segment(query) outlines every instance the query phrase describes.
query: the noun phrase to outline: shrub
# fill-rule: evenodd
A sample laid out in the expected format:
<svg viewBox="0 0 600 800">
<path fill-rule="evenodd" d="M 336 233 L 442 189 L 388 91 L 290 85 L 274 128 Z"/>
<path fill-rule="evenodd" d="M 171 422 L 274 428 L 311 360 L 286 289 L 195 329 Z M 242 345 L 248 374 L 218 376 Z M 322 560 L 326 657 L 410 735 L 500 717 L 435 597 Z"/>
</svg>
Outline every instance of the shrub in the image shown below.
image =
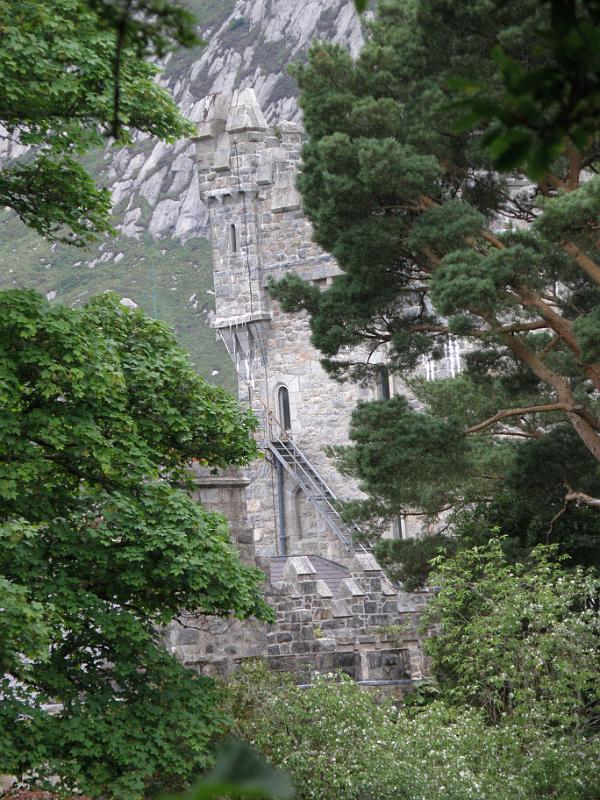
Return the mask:
<svg viewBox="0 0 600 800">
<path fill-rule="evenodd" d="M 291 679 L 273 675 L 260 661 L 245 666 L 231 684 L 231 709 L 236 718 L 236 731 L 274 763 L 288 770 L 296 786 L 298 800 L 476 800 L 592 800 L 598 797 L 595 777 L 600 766 L 597 743 L 572 734 L 551 737 L 534 725 L 519 724 L 512 718 L 502 725 L 490 726 L 482 709 L 455 709 L 438 700 L 422 710 L 399 708 L 364 691 L 343 674 L 319 677 L 309 689 L 296 688 Z"/>
</svg>

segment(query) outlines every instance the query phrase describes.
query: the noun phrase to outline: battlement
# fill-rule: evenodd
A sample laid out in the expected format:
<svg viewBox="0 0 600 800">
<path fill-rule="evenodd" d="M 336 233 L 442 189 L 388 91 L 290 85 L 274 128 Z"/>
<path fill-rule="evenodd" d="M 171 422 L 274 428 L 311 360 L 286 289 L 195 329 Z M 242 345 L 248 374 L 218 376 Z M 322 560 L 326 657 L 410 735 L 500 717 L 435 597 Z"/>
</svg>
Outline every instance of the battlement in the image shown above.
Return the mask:
<svg viewBox="0 0 600 800">
<path fill-rule="evenodd" d="M 284 120 L 273 127 L 268 126 L 253 89 L 241 89 L 231 97 L 219 94 L 205 98 L 203 119 L 197 125 L 196 143 L 200 197 L 208 209 L 214 264 L 217 327 L 227 327 L 250 314 L 269 320 L 271 304 L 265 289 L 269 278 L 280 278 L 291 270 L 304 279 L 324 282 L 340 272 L 334 259 L 312 242 L 312 227 L 304 215 L 300 195 L 295 185 L 303 138 L 302 127 Z"/>
<path fill-rule="evenodd" d="M 197 127 L 196 143 L 201 196 L 206 201 L 225 197 L 233 190 L 246 193 L 259 192 L 262 186 L 271 188 L 270 211 L 274 214 L 301 209 L 300 197 L 295 187 L 295 178 L 303 137 L 302 127 L 286 120 L 272 129 L 268 126 L 253 90 L 243 89 L 235 93 L 231 99 L 221 94 L 206 97 L 204 117 Z"/>
</svg>

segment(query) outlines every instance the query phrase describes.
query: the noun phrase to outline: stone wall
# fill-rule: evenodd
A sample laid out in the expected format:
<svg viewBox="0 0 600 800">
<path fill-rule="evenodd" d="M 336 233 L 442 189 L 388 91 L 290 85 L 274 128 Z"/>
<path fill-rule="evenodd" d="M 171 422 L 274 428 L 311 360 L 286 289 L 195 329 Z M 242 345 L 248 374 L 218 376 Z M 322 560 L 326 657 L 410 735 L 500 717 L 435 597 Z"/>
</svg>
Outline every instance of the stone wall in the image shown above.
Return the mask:
<svg viewBox="0 0 600 800">
<path fill-rule="evenodd" d="M 296 556 L 273 559 L 270 565 L 270 580 L 266 588 L 266 598 L 276 611 L 277 624 L 269 625 L 252 622 L 183 619 L 188 628 L 175 624 L 167 631 L 167 644 L 183 663 L 205 674 L 228 675 L 245 659 L 262 657 L 273 670 L 295 673 L 299 682 L 309 682 L 314 674 L 342 670 L 357 681 L 404 688 L 427 675 L 427 664 L 422 652 L 417 628 L 419 616 L 429 593 L 407 593 L 397 590 L 388 580 L 371 554 L 357 552 L 347 568 L 317 556 Z"/>
<path fill-rule="evenodd" d="M 221 511 L 229 519 L 233 537 L 245 561 L 259 565 L 266 572 L 266 597 L 276 611 L 276 624 L 187 618 L 168 627 L 165 642 L 184 664 L 208 674 L 229 674 L 243 659 L 264 657 L 272 669 L 294 672 L 301 682 L 315 673 L 340 669 L 359 681 L 402 687 L 427 673 L 417 631 L 418 615 L 428 595 L 402 593 L 388 581 L 371 554 L 343 546 L 330 529 L 309 493 L 303 490 L 294 475 L 278 465 L 272 442 L 278 437 L 295 444 L 338 499 L 357 497 L 357 486 L 339 474 L 324 449 L 347 443 L 350 415 L 359 400 L 375 398 L 374 390 L 332 381 L 320 366 L 319 354 L 311 344 L 307 314 L 285 314 L 267 291 L 268 281 L 292 273 L 324 289 L 340 271 L 334 259 L 312 242 L 312 229 L 301 208 L 295 184 L 303 133 L 296 124 L 284 122 L 273 128 L 268 127 L 253 91 L 245 88 L 230 99 L 218 94 L 207 98 L 196 138 L 200 196 L 208 209 L 213 257 L 216 310 L 213 324 L 226 345 L 237 370 L 240 400 L 250 405 L 260 420 L 258 438 L 265 455 L 247 470 L 213 475 L 196 470 L 197 499 L 209 508 Z M 285 432 L 278 397 L 283 386 L 289 394 L 290 424 Z"/>
</svg>

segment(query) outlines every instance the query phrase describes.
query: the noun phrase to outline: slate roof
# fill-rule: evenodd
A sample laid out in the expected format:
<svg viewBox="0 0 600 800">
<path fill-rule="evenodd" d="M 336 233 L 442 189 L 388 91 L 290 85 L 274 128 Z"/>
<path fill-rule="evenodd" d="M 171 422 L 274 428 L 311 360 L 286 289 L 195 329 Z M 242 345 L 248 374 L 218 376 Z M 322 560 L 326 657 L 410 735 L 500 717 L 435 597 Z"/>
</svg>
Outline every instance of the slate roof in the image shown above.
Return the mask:
<svg viewBox="0 0 600 800">
<path fill-rule="evenodd" d="M 335 595 L 342 580 L 349 576 L 349 571 L 343 565 L 317 555 L 310 555 L 308 556 L 317 573 L 309 577 L 315 580 L 323 580 Z M 270 577 L 272 582 L 276 582 L 284 580 L 283 575 L 287 557 L 283 556 L 270 558 Z"/>
</svg>

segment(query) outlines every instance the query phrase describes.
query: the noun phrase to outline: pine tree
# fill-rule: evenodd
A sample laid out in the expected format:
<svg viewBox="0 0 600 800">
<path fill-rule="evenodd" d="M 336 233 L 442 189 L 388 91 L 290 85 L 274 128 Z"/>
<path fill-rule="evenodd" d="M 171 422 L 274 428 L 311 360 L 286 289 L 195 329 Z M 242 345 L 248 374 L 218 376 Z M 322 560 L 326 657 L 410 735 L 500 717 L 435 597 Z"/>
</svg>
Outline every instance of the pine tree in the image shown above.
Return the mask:
<svg viewBox="0 0 600 800">
<path fill-rule="evenodd" d="M 308 137 L 299 184 L 317 242 L 336 257 L 344 273 L 323 293 L 290 277 L 272 290 L 288 310 L 306 309 L 311 317 L 313 343 L 321 350 L 325 367 L 338 379 L 370 380 L 378 368 L 365 362 L 364 351 L 384 353 L 389 371 L 408 377 L 423 357 L 437 358 L 449 336 L 458 337 L 468 345 L 465 374 L 444 387 L 414 387 L 424 404 L 420 412 L 402 397 L 360 405 L 354 414 L 350 433 L 354 445 L 342 455 L 344 464 L 371 494 L 371 512 L 390 515 L 408 507 L 431 512 L 497 503 L 517 491 L 525 499 L 530 478 L 540 481 L 553 500 L 536 524 L 537 535 L 554 536 L 556 525 L 587 506 L 586 537 L 598 527 L 595 516 L 599 501 L 600 420 L 597 395 L 600 385 L 600 258 L 596 223 L 600 206 L 600 179 L 594 176 L 599 140 L 573 141 L 535 183 L 518 172 L 499 174 L 478 130 L 455 134 L 456 110 L 449 100 L 448 79 L 460 75 L 493 85 L 497 69 L 489 53 L 497 45 L 518 64 L 543 64 L 553 56 L 538 34 L 543 8 L 526 0 L 501 3 L 485 0 L 464 4 L 454 0 L 383 0 L 363 50 L 355 61 L 338 46 L 318 43 L 311 48 L 308 64 L 296 67 Z M 519 464 L 534 464 L 525 475 Z"/>
</svg>

